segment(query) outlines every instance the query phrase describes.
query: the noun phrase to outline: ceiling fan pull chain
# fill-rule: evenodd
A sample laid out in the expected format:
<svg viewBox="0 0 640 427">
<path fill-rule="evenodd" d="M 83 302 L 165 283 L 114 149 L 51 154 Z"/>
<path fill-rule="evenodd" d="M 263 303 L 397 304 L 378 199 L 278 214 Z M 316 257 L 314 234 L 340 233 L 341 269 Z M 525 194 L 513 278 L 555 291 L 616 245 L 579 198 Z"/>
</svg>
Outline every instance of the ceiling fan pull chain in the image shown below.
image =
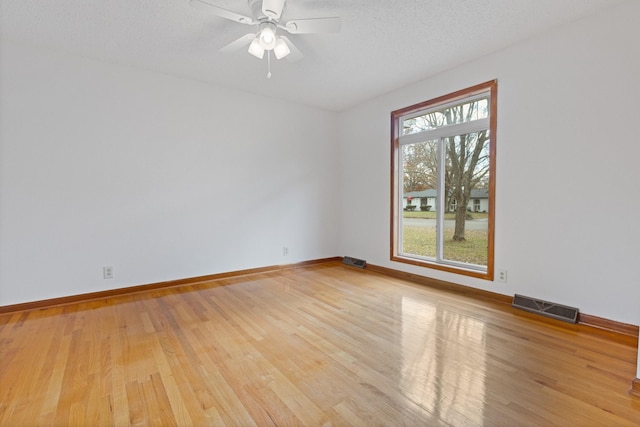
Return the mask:
<svg viewBox="0 0 640 427">
<path fill-rule="evenodd" d="M 267 79 L 270 79 L 271 77 L 271 68 L 270 70 L 271 64 L 271 59 L 270 54 L 271 50 L 267 51 L 267 60 L 268 66 Z"/>
</svg>

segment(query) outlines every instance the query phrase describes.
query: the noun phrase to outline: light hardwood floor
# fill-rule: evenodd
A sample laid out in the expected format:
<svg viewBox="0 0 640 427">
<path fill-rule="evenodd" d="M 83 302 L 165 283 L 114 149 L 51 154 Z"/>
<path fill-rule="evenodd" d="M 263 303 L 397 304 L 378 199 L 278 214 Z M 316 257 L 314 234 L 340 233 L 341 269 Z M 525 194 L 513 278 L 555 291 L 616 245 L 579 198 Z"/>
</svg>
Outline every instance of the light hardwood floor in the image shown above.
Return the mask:
<svg viewBox="0 0 640 427">
<path fill-rule="evenodd" d="M 559 322 L 511 309 L 509 305 L 483 301 L 332 263 L 198 284 L 40 310 L 0 315 L 0 426 L 198 425 L 277 426 L 359 425 L 364 426 L 628 426 L 640 424 L 640 400 L 626 393 L 635 374 L 636 340 Z"/>
</svg>

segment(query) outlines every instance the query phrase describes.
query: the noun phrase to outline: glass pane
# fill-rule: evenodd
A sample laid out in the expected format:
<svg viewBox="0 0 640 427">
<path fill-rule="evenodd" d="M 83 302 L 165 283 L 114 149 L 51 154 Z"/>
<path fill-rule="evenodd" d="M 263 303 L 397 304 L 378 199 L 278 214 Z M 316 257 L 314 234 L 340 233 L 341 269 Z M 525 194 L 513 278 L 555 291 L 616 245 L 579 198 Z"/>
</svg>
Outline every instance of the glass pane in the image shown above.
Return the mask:
<svg viewBox="0 0 640 427">
<path fill-rule="evenodd" d="M 489 197 L 488 191 L 489 175 L 489 130 L 448 137 L 444 139 L 445 161 L 445 192 L 446 196 L 444 228 L 443 258 L 446 260 L 483 266 L 487 266 Z"/>
<path fill-rule="evenodd" d="M 402 216 L 400 223 L 402 228 L 402 239 L 400 245 L 400 252 L 407 255 L 415 255 L 432 258 L 436 258 L 436 203 L 438 144 L 436 139 L 402 146 L 403 183 Z"/>
<path fill-rule="evenodd" d="M 433 110 L 419 116 L 402 120 L 402 135 L 406 135 L 435 129 L 443 127 L 487 118 L 489 115 L 489 98 L 488 97 L 465 102 L 455 105 Z"/>
</svg>

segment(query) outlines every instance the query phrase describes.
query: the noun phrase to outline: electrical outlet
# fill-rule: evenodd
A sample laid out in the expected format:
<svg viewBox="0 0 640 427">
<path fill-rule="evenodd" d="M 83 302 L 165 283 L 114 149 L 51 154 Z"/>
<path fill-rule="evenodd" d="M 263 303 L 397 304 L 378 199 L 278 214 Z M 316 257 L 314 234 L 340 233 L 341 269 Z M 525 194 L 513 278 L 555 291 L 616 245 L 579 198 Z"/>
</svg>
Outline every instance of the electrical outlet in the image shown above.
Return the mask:
<svg viewBox="0 0 640 427">
<path fill-rule="evenodd" d="M 103 279 L 113 279 L 114 275 L 113 267 L 109 266 L 105 266 L 104 268 L 103 266 Z"/>
<path fill-rule="evenodd" d="M 495 280 L 500 282 L 507 283 L 507 270 L 505 269 L 499 269 L 497 270 L 496 271 Z"/>
<path fill-rule="evenodd" d="M 289 248 L 285 246 L 285 247 L 282 248 L 282 252 L 283 256 L 288 256 L 289 252 Z"/>
</svg>

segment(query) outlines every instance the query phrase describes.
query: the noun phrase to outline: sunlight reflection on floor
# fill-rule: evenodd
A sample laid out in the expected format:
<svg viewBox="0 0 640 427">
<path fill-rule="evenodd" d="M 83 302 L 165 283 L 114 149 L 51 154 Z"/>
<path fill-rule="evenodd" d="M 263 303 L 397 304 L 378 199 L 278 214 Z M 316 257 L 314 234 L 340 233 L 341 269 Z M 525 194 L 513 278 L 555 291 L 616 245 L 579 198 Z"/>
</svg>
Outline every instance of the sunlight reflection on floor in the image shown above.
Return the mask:
<svg viewBox="0 0 640 427">
<path fill-rule="evenodd" d="M 400 386 L 408 398 L 439 419 L 454 425 L 482 424 L 484 417 L 486 355 L 484 349 L 486 327 L 484 323 L 476 319 L 460 315 L 434 305 L 407 297 L 402 297 L 402 341 L 401 346 L 402 374 Z"/>
</svg>

